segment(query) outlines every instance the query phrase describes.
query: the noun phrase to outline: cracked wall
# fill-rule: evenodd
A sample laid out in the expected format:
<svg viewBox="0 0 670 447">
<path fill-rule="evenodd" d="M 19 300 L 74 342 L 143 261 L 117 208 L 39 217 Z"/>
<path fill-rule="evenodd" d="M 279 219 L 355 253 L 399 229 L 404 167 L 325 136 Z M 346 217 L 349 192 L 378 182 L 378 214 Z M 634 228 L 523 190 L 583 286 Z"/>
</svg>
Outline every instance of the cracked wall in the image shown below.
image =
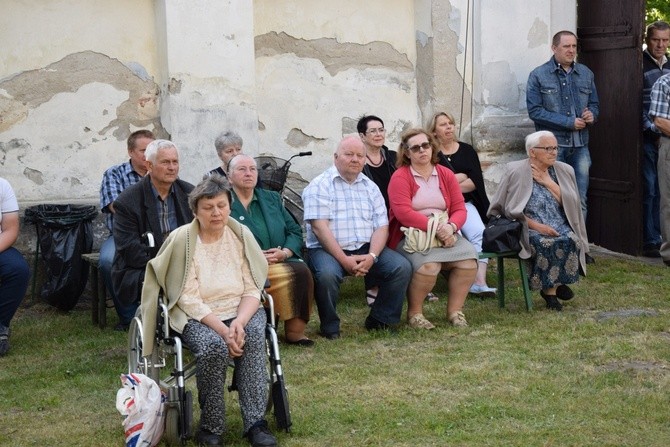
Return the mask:
<svg viewBox="0 0 670 447">
<path fill-rule="evenodd" d="M 132 131 L 141 128 L 148 128 L 160 135 L 167 136 L 158 119 L 158 86 L 137 63 L 129 67 L 118 60 L 93 51 L 84 51 L 69 55 L 58 61 L 38 69 L 23 71 L 0 81 L 0 162 L 4 176 L 9 180 L 22 202 L 37 202 L 61 200 L 88 201 L 97 199 L 102 172 L 108 167 L 126 159 L 125 140 Z"/>
<path fill-rule="evenodd" d="M 308 148 L 314 153 L 310 160 L 296 159 L 294 168 L 305 178 L 312 179 L 332 163 L 332 154 L 342 136 L 356 132 L 356 123 L 363 114 L 376 114 L 386 121 L 388 146 L 396 150 L 399 134 L 407 127 L 420 124 L 420 114 L 417 106 L 416 51 L 414 44 L 414 1 L 392 0 L 383 6 L 385 27 L 357 26 L 364 18 L 379 16 L 379 2 L 363 4 L 346 0 L 329 11 L 316 2 L 300 1 L 285 2 L 282 9 L 271 8 L 271 1 L 254 2 L 256 84 L 259 121 L 259 153 L 270 153 L 285 158 Z"/>
</svg>

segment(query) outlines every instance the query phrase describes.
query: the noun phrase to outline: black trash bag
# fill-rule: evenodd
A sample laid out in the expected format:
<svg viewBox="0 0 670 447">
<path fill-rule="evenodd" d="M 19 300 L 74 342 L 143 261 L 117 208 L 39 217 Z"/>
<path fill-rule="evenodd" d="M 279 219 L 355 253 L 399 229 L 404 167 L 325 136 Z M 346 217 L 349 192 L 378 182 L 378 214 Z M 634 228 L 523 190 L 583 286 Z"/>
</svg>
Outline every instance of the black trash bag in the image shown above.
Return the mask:
<svg viewBox="0 0 670 447">
<path fill-rule="evenodd" d="M 44 204 L 30 207 L 25 210 L 25 221 L 35 224 L 38 237 L 38 242 L 45 268 L 45 280 L 40 293 L 42 299 L 48 303 L 64 311 L 71 310 L 76 304 L 86 286 L 88 278 L 88 267 L 80 255 L 92 252 L 93 239 L 92 228 L 92 221 L 98 213 L 94 206 Z"/>
</svg>

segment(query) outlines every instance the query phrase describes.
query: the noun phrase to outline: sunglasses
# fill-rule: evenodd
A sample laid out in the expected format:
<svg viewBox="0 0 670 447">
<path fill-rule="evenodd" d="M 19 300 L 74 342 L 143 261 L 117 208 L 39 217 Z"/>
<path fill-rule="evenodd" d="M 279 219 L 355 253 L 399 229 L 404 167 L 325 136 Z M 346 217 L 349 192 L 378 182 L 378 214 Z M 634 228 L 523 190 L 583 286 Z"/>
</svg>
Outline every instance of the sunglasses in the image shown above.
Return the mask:
<svg viewBox="0 0 670 447">
<path fill-rule="evenodd" d="M 425 150 L 429 150 L 433 148 L 429 142 L 423 142 L 425 143 L 414 145 L 408 148 L 409 150 L 414 153 L 418 153 L 421 149 Z"/>
</svg>

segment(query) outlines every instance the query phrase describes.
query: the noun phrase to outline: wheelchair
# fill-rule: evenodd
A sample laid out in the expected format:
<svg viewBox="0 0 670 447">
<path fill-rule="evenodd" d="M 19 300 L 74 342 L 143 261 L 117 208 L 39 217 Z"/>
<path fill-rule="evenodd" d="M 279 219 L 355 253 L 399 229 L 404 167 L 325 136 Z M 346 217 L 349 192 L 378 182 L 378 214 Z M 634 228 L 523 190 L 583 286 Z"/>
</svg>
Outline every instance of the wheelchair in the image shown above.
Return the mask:
<svg viewBox="0 0 670 447">
<path fill-rule="evenodd" d="M 162 438 L 170 445 L 185 444 L 188 439 L 192 437 L 193 409 L 193 399 L 192 392 L 186 389 L 186 381 L 196 373 L 195 359 L 184 364 L 184 348 L 178 334 L 170 330 L 167 306 L 161 293 L 158 298 L 157 322 L 154 348 L 152 354 L 146 357 L 142 356 L 143 327 L 139 310 L 129 327 L 128 366 L 129 373 L 141 373 L 150 377 L 157 382 L 166 393 L 165 420 L 165 430 Z M 280 357 L 273 300 L 269 294 L 263 291 L 261 300 L 267 316 L 265 335 L 268 360 L 268 399 L 266 412 L 273 411 L 277 427 L 289 433 L 292 425 L 287 394 Z M 233 367 L 232 383 L 228 387 L 229 392 L 236 390 L 236 371 Z M 235 366 L 231 358 L 230 367 Z"/>
</svg>

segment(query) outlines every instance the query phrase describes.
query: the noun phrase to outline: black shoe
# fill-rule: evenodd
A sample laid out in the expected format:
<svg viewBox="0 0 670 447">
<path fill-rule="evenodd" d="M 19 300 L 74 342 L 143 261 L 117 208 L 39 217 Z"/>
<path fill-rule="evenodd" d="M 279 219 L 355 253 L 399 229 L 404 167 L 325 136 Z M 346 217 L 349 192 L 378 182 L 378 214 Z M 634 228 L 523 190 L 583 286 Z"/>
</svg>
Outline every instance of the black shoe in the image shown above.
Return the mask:
<svg viewBox="0 0 670 447">
<path fill-rule="evenodd" d="M 665 260 L 663 261 L 666 266 L 670 267 L 670 260 Z"/>
<path fill-rule="evenodd" d="M 127 332 L 129 328 L 129 324 L 120 322 L 114 327 L 114 331 L 121 332 Z"/>
<path fill-rule="evenodd" d="M 222 447 L 223 445 L 222 441 L 220 436 L 213 433 L 207 430 L 202 429 L 197 432 L 196 440 L 199 446 L 214 446 L 214 447 L 218 446 Z"/>
<path fill-rule="evenodd" d="M 10 329 L 4 325 L 0 324 L 0 357 L 4 356 L 8 351 L 10 347 L 9 342 Z"/>
<path fill-rule="evenodd" d="M 585 260 L 586 264 L 595 264 L 595 259 L 588 254 L 585 254 Z"/>
<path fill-rule="evenodd" d="M 276 439 L 269 430 L 265 421 L 264 421 L 254 426 L 247 432 L 246 436 L 253 447 L 272 447 L 277 446 L 277 441 Z"/>
<path fill-rule="evenodd" d="M 547 295 L 542 292 L 540 292 L 541 296 L 543 297 L 546 302 L 546 307 L 551 310 L 562 311 L 563 306 L 558 300 L 556 295 Z"/>
<path fill-rule="evenodd" d="M 303 347 L 310 347 L 314 346 L 315 342 L 312 340 L 308 338 L 303 338 L 295 341 L 291 341 L 287 339 L 286 338 L 285 343 L 288 345 L 295 345 Z"/>
<path fill-rule="evenodd" d="M 660 248 L 660 244 L 645 244 L 643 247 L 642 255 L 645 257 L 659 258 L 661 255 L 659 250 Z"/>
<path fill-rule="evenodd" d="M 319 335 L 329 340 L 335 340 L 340 338 L 340 334 L 339 332 L 329 333 L 325 333 L 321 332 Z"/>
<path fill-rule="evenodd" d="M 571 299 L 574 297 L 574 293 L 570 288 L 569 286 L 565 285 L 559 285 L 557 288 L 556 293 L 556 297 L 561 300 L 565 300 L 566 301 Z"/>
<path fill-rule="evenodd" d="M 368 316 L 365 321 L 364 325 L 365 329 L 369 331 L 376 330 L 387 330 L 391 332 L 395 332 L 397 331 L 395 327 L 385 323 L 379 321 L 371 316 Z"/>
</svg>

